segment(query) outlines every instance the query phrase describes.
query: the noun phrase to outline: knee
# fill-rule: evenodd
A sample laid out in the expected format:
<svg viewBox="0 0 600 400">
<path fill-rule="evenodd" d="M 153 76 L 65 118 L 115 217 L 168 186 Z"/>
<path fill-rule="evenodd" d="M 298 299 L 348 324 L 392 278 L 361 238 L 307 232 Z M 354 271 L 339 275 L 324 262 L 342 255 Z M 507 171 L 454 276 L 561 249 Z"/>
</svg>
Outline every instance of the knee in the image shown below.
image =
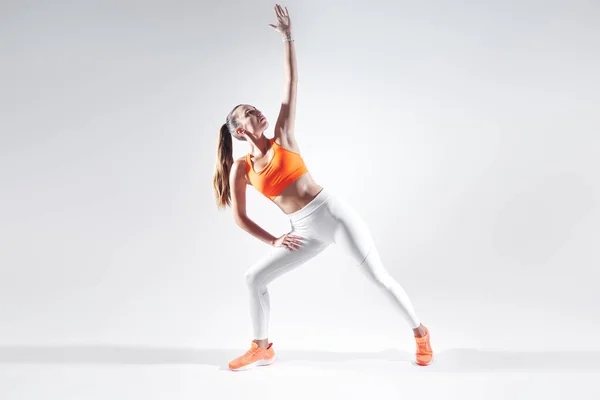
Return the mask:
<svg viewBox="0 0 600 400">
<path fill-rule="evenodd" d="M 389 291 L 394 287 L 395 283 L 394 278 L 390 275 L 388 271 L 379 264 L 373 261 L 370 255 L 363 263 L 359 266 L 367 277 L 379 288 L 383 290 Z"/>
<path fill-rule="evenodd" d="M 245 274 L 245 279 L 246 283 L 249 288 L 256 288 L 258 287 L 260 282 L 259 275 L 259 274 L 251 270 L 248 270 Z"/>
<path fill-rule="evenodd" d="M 377 285 L 383 290 L 387 291 L 391 291 L 394 286 L 395 282 L 391 276 L 386 274 L 386 275 L 382 277 L 378 277 L 377 281 Z"/>
<path fill-rule="evenodd" d="M 364 274 L 378 289 L 385 290 L 390 290 L 391 284 L 389 277 L 384 274 L 376 273 L 372 270 L 367 268 L 366 266 L 362 265 L 361 267 Z"/>
<path fill-rule="evenodd" d="M 372 271 L 364 270 L 365 274 L 374 285 L 378 288 L 382 290 L 389 290 L 391 286 L 390 281 L 387 276 L 382 276 L 381 274 L 377 274 Z"/>
</svg>

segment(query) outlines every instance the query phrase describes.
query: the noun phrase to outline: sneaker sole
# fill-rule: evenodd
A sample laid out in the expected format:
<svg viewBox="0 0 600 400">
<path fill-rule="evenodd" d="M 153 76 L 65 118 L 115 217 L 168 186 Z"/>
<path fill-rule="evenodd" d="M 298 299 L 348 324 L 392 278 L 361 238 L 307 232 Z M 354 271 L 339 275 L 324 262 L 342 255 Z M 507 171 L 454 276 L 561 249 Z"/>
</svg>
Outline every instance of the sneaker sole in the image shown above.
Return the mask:
<svg viewBox="0 0 600 400">
<path fill-rule="evenodd" d="M 435 357 L 433 354 L 432 357 L 431 361 L 427 364 L 420 364 L 415 361 L 417 360 L 411 360 L 411 362 L 413 365 L 420 366 L 428 366 L 434 363 Z"/>
<path fill-rule="evenodd" d="M 270 365 L 275 362 L 276 358 L 276 356 L 274 356 L 274 357 L 268 360 L 258 360 L 253 363 L 234 369 L 230 368 L 230 370 L 235 371 L 240 371 L 252 369 L 259 366 L 266 366 Z"/>
</svg>

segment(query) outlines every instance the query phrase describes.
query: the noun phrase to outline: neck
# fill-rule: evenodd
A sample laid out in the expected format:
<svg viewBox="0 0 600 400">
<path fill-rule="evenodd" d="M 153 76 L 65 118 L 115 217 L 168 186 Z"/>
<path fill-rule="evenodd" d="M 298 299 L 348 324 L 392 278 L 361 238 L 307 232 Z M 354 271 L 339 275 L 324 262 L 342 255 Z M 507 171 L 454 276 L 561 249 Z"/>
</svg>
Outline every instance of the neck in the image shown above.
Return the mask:
<svg viewBox="0 0 600 400">
<path fill-rule="evenodd" d="M 266 137 L 262 136 L 263 139 L 258 139 L 255 141 L 253 141 L 254 147 L 259 150 L 258 151 L 260 156 L 264 156 L 267 152 L 269 148 L 269 141 Z M 250 153 L 254 155 L 254 152 Z"/>
</svg>

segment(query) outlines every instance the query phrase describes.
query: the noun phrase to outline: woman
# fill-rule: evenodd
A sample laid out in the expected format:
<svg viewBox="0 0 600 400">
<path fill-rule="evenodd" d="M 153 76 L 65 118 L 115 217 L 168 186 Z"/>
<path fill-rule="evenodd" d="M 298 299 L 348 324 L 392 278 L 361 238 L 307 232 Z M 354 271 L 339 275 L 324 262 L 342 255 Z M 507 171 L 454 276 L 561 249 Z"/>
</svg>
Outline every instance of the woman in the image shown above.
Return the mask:
<svg viewBox="0 0 600 400">
<path fill-rule="evenodd" d="M 415 365 L 429 365 L 433 359 L 428 329 L 419 322 L 410 300 L 403 288 L 392 278 L 383 266 L 367 225 L 347 202 L 316 183 L 304 163 L 294 136 L 297 83 L 296 61 L 290 19 L 287 9 L 274 5 L 278 25 L 268 25 L 284 35 L 285 83 L 283 100 L 272 138 L 265 138 L 264 132 L 270 124 L 255 106 L 240 104 L 231 111 L 220 131 L 216 168 L 213 184 L 219 208 L 232 207 L 234 219 L 240 227 L 259 239 L 273 246 L 272 250 L 248 269 L 245 275 L 250 294 L 250 305 L 254 338 L 248 351 L 229 363 L 229 368 L 236 371 L 262 365 L 268 365 L 275 361 L 275 353 L 267 335 L 270 304 L 267 286 L 272 280 L 312 259 L 332 243 L 340 245 L 349 253 L 361 271 L 385 293 L 413 329 L 417 347 Z M 246 215 L 246 185 L 251 185 L 271 200 L 289 217 L 292 230 L 279 237 L 274 237 L 259 226 Z M 250 153 L 234 161 L 232 155 L 232 137 L 250 144 Z"/>
</svg>

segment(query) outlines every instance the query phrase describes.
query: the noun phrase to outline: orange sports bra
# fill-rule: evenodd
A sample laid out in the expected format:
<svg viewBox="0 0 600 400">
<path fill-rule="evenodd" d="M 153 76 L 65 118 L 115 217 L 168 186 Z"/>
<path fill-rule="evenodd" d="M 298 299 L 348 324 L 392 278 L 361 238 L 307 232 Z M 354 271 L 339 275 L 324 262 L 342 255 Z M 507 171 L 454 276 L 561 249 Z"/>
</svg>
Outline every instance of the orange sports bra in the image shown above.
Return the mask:
<svg viewBox="0 0 600 400">
<path fill-rule="evenodd" d="M 259 172 L 255 172 L 250 160 L 250 154 L 246 154 L 247 175 L 252 186 L 265 196 L 272 200 L 274 199 L 292 182 L 308 171 L 303 159 L 299 153 L 291 151 L 280 146 L 275 142 L 274 138 L 269 139 L 274 149 L 274 155 L 267 165 Z"/>
</svg>

